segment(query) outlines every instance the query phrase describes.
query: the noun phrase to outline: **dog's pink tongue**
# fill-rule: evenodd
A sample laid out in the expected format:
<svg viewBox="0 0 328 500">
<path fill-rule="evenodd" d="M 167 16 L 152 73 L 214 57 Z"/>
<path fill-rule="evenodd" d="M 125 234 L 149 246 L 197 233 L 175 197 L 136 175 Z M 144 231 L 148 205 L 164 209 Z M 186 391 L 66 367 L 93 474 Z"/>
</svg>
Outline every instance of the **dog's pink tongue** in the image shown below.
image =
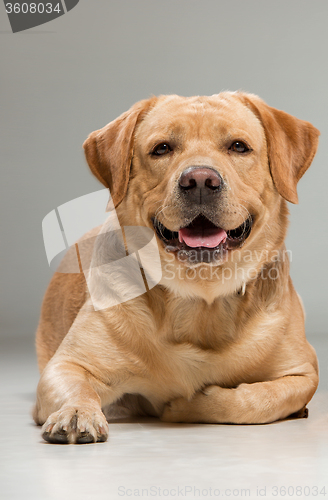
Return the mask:
<svg viewBox="0 0 328 500">
<path fill-rule="evenodd" d="M 188 246 L 193 248 L 200 247 L 215 248 L 227 239 L 227 234 L 222 228 L 213 228 L 204 229 L 200 228 L 196 230 L 189 228 L 183 228 L 179 230 L 179 241 L 182 242 L 184 241 Z"/>
</svg>

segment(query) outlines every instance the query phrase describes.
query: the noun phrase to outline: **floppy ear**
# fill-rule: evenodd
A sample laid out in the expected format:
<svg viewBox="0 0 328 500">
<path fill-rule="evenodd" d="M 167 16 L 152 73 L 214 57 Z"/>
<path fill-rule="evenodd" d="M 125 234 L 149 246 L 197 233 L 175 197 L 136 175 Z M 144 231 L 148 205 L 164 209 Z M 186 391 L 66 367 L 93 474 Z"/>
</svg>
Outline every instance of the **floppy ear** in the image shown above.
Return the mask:
<svg viewBox="0 0 328 500">
<path fill-rule="evenodd" d="M 254 113 L 260 120 L 264 128 L 267 142 L 269 164 L 272 177 L 276 188 L 280 195 L 290 202 L 294 203 L 298 203 L 297 184 L 299 180 L 310 166 L 317 149 L 320 132 L 310 123 L 296 118 L 283 111 L 278 110 L 269 106 L 262 100 L 254 95 L 241 93 L 242 100 Z"/>
<path fill-rule="evenodd" d="M 156 98 L 155 97 L 141 101 L 132 106 L 129 110 L 101 129 L 91 133 L 83 145 L 88 164 L 92 172 L 110 191 L 114 207 L 118 206 L 123 199 L 127 191 L 131 164 L 133 153 L 133 137 L 136 125 L 142 118 L 143 114 L 149 110 L 151 106 L 155 104 Z"/>
</svg>

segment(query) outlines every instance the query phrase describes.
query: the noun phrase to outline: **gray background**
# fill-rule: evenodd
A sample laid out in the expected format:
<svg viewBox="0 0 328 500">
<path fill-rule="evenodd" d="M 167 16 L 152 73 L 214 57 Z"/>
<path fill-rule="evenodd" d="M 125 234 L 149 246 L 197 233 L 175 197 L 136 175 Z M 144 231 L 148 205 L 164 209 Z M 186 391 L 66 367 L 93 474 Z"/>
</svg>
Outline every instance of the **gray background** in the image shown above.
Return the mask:
<svg viewBox="0 0 328 500">
<path fill-rule="evenodd" d="M 327 391 L 328 387 L 327 296 L 327 187 L 328 87 L 328 1 L 324 0 L 81 0 L 75 8 L 56 20 L 25 32 L 12 34 L 4 6 L 0 1 L 0 70 L 1 238 L 0 429 L 0 480 L 2 497 L 11 500 L 105 500 L 118 498 L 118 486 L 138 488 L 184 486 L 227 488 L 232 489 L 251 488 L 253 500 L 259 499 L 258 488 L 266 488 L 266 498 L 296 498 L 295 494 L 272 496 L 273 488 L 303 485 L 314 491 L 314 496 L 327 483 L 328 458 Z M 312 166 L 299 185 L 300 205 L 291 207 L 291 225 L 287 245 L 293 253 L 292 276 L 307 308 L 307 335 L 319 354 L 321 386 L 309 406 L 310 418 L 257 426 L 166 424 L 153 419 L 111 423 L 108 443 L 71 447 L 48 445 L 42 441 L 40 429 L 33 424 L 30 412 L 35 399 L 38 372 L 33 340 L 42 298 L 51 276 L 43 246 L 41 223 L 44 216 L 58 206 L 102 187 L 89 172 L 80 147 L 88 133 L 106 124 L 138 100 L 160 92 L 187 95 L 216 93 L 225 89 L 255 92 L 272 105 L 313 123 L 322 133 L 319 151 Z"/>
<path fill-rule="evenodd" d="M 41 227 L 42 218 L 57 206 L 102 187 L 88 171 L 81 146 L 88 133 L 101 127 L 127 109 L 136 101 L 154 94 L 176 93 L 183 95 L 208 94 L 241 89 L 258 94 L 270 104 L 313 123 L 322 132 L 319 150 L 311 168 L 299 184 L 300 205 L 291 207 L 291 224 L 287 245 L 293 253 L 292 278 L 306 306 L 308 336 L 326 332 L 327 316 L 327 252 L 328 242 L 326 217 L 328 204 L 327 181 L 328 92 L 327 32 L 328 4 L 327 0 L 257 0 L 201 0 L 80 0 L 79 4 L 67 14 L 49 23 L 25 32 L 12 34 L 4 6 L 0 3 L 1 118 L 0 144 L 1 152 L 1 323 L 3 335 L 23 334 L 32 338 L 37 324 L 42 297 L 51 276 L 44 251 Z"/>
</svg>

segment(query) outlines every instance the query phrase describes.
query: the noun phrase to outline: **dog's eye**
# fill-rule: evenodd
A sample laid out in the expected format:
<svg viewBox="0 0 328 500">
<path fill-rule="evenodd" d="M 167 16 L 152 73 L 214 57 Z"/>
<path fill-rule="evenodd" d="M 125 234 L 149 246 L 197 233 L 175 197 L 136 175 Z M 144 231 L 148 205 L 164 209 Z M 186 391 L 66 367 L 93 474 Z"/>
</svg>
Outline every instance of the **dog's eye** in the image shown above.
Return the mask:
<svg viewBox="0 0 328 500">
<path fill-rule="evenodd" d="M 151 153 L 152 155 L 159 156 L 164 155 L 172 151 L 172 149 L 168 143 L 161 143 L 157 145 L 153 149 Z"/>
<path fill-rule="evenodd" d="M 250 149 L 247 144 L 242 141 L 235 141 L 230 147 L 229 149 L 232 151 L 239 153 L 244 153 L 250 151 Z"/>
</svg>

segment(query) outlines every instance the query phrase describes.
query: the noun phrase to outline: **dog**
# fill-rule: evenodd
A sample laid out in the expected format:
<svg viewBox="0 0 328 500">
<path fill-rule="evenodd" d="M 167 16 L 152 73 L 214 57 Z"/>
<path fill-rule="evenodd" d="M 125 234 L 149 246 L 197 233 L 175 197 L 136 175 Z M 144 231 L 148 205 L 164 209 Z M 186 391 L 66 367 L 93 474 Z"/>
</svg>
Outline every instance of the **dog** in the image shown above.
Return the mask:
<svg viewBox="0 0 328 500">
<path fill-rule="evenodd" d="M 289 275 L 289 257 L 284 244 L 288 223 L 287 202 L 298 203 L 297 183 L 311 164 L 318 145 L 319 131 L 311 124 L 271 107 L 255 95 L 242 92 L 224 92 L 210 97 L 155 96 L 137 103 L 115 120 L 89 136 L 83 145 L 90 170 L 109 191 L 121 226 L 143 226 L 154 232 L 160 258 L 163 277 L 156 286 L 131 300 L 94 310 L 84 273 L 55 273 L 44 298 L 36 339 L 38 362 L 41 374 L 33 416 L 46 441 L 56 443 L 84 443 L 105 441 L 108 436 L 108 420 L 116 415 L 152 415 L 166 422 L 265 424 L 292 416 L 306 417 L 306 407 L 318 386 L 318 366 L 315 351 L 305 338 L 303 307 Z M 97 245 L 102 229 L 97 228 L 86 237 L 93 237 L 92 258 L 96 258 L 108 239 Z M 106 296 L 106 278 L 92 277 L 93 291 L 102 297 Z"/>
</svg>

